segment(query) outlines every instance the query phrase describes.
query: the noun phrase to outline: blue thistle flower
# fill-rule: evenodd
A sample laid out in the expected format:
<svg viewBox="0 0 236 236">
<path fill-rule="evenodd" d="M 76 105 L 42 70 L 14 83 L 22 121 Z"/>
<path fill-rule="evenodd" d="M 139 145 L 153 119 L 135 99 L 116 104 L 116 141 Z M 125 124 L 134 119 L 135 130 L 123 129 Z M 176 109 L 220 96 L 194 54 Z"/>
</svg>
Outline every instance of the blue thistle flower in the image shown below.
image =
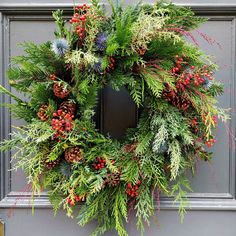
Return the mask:
<svg viewBox="0 0 236 236">
<path fill-rule="evenodd" d="M 102 74 L 103 73 L 102 66 L 102 60 L 103 59 L 99 58 L 98 62 L 97 62 L 92 65 L 92 70 L 97 73 Z"/>
<path fill-rule="evenodd" d="M 62 57 L 63 56 L 64 56 L 69 49 L 69 44 L 67 40 L 63 38 L 59 38 L 61 39 L 57 39 L 53 41 L 52 46 L 52 51 L 57 55 Z"/>
<path fill-rule="evenodd" d="M 104 52 L 106 49 L 107 44 L 107 40 L 108 36 L 106 32 L 103 32 L 99 34 L 98 35 L 96 39 L 96 46 L 99 51 Z"/>
<path fill-rule="evenodd" d="M 59 169 L 61 173 L 62 174 L 67 177 L 69 177 L 71 174 L 71 165 L 70 164 L 66 162 L 62 162 L 59 167 Z"/>
</svg>

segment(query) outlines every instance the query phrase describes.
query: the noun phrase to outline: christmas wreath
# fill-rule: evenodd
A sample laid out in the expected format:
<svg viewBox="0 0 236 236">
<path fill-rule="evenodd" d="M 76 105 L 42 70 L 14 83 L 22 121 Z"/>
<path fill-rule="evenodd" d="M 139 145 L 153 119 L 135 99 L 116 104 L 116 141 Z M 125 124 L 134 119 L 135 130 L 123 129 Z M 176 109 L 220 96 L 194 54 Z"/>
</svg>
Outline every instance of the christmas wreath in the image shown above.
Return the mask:
<svg viewBox="0 0 236 236">
<path fill-rule="evenodd" d="M 16 103 L 8 105 L 17 118 L 24 119 L 27 123 L 11 133 L 11 138 L 2 142 L 0 150 L 17 149 L 12 158 L 18 159 L 14 169 L 23 168 L 34 193 L 39 193 L 44 189 L 48 190 L 49 198 L 56 213 L 62 206 L 66 211 L 68 216 L 72 217 L 77 214 L 78 223 L 82 226 L 95 219 L 99 225 L 92 235 L 101 234 L 114 228 L 120 236 L 128 235 L 123 224 L 128 221 L 129 209 L 135 210 L 138 228 L 142 233 L 144 229 L 143 221 L 149 224 L 149 217 L 154 215 L 157 197 L 160 192 L 173 197 L 179 204 L 179 211 L 182 217 L 187 203 L 186 192 L 191 190 L 186 171 L 194 168 L 198 158 L 208 162 L 212 155 L 207 149 L 215 143 L 214 132 L 218 118 L 224 121 L 228 118 L 224 110 L 218 107 L 215 97 L 223 93 L 223 85 L 215 80 L 213 72 L 217 66 L 198 47 L 191 31 L 207 20 L 198 17 L 188 8 L 177 6 L 170 3 L 158 2 L 154 5 L 145 5 L 129 6 L 125 8 L 111 4 L 112 14 L 108 16 L 97 0 L 92 0 L 92 5 L 75 5 L 73 17 L 69 20 L 70 28 L 60 9 L 53 14 L 57 27 L 54 41 L 38 45 L 27 42 L 23 44 L 25 55 L 14 58 L 8 76 L 10 85 L 25 96 L 25 101 L 1 86 L 0 90 L 14 98 Z M 111 86 L 114 90 L 126 89 L 138 108 L 139 117 L 136 128 L 127 129 L 127 135 L 121 140 L 112 139 L 95 127 L 94 116 L 99 93 L 105 86 Z M 186 38 L 192 39 L 192 43 L 187 43 Z"/>
</svg>

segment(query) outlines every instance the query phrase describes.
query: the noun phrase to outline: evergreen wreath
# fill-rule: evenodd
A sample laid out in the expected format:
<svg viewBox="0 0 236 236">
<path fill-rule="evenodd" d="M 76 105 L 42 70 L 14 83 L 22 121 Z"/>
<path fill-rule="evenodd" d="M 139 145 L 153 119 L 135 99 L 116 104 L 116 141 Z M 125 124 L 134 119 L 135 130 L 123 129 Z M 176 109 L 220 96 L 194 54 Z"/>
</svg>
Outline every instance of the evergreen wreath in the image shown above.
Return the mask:
<svg viewBox="0 0 236 236">
<path fill-rule="evenodd" d="M 49 198 L 56 213 L 62 206 L 70 218 L 77 214 L 78 224 L 82 226 L 93 220 L 97 220 L 98 226 L 92 235 L 102 234 L 114 228 L 120 236 L 128 235 L 123 224 L 128 220 L 129 207 L 136 211 L 137 227 L 143 235 L 145 222 L 149 225 L 149 219 L 155 212 L 156 195 L 160 192 L 168 196 L 173 196 L 179 203 L 179 213 L 183 217 L 187 203 L 186 193 L 191 190 L 186 172 L 189 168 L 193 170 L 198 159 L 209 161 L 212 155 L 207 149 L 215 143 L 214 132 L 217 125 L 217 118 L 226 121 L 228 117 L 224 110 L 217 106 L 216 96 L 223 94 L 223 85 L 215 80 L 213 72 L 218 67 L 197 46 L 191 31 L 207 20 L 196 16 L 190 9 L 159 1 L 154 5 L 141 5 L 124 7 L 112 5 L 112 13 L 109 17 L 97 0 L 91 0 L 91 5 L 84 4 L 74 7 L 74 13 L 69 28 L 61 10 L 53 12 L 57 28 L 54 41 L 38 45 L 27 42 L 23 44 L 25 55 L 14 58 L 12 67 L 8 70 L 9 85 L 27 97 L 26 102 L 1 86 L 0 91 L 13 97 L 17 103 L 7 105 L 17 118 L 26 120 L 27 124 L 11 133 L 11 138 L 2 142 L 0 150 L 17 149 L 12 158 L 17 158 L 17 163 L 14 168 L 22 168 L 25 172 L 28 180 L 32 185 L 32 192 L 39 194 L 44 189 L 48 190 Z M 117 90 L 126 88 L 139 110 L 139 120 L 136 128 L 127 129 L 127 135 L 121 140 L 111 139 L 97 129 L 93 119 L 99 91 L 108 85 Z M 187 43 L 186 37 L 192 39 L 193 43 Z"/>
</svg>

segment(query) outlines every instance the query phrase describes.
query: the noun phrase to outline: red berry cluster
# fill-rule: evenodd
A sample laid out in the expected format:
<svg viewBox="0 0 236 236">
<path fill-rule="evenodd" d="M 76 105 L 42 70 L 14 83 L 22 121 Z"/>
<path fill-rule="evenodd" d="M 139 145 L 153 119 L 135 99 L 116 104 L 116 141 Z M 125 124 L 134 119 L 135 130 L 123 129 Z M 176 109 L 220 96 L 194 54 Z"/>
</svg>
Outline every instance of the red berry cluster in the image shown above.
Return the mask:
<svg viewBox="0 0 236 236">
<path fill-rule="evenodd" d="M 92 164 L 92 166 L 95 170 L 99 170 L 105 168 L 106 162 L 106 160 L 100 157 L 97 157 L 96 160 L 96 162 Z"/>
<path fill-rule="evenodd" d="M 72 24 L 75 24 L 75 28 L 74 32 L 77 33 L 81 40 L 83 40 L 85 38 L 86 30 L 86 23 L 88 16 L 88 11 L 90 8 L 90 6 L 83 4 L 84 5 L 80 5 L 75 8 L 76 13 L 74 14 L 72 18 L 69 22 Z"/>
<path fill-rule="evenodd" d="M 128 182 L 126 190 L 127 195 L 131 197 L 135 197 L 139 196 L 138 190 L 140 185 L 141 185 L 141 181 L 139 179 L 136 184 L 132 186 L 130 182 L 129 184 Z"/>
<path fill-rule="evenodd" d="M 203 67 L 194 72 L 193 84 L 196 86 L 198 86 L 202 85 L 205 81 L 206 79 L 209 80 L 213 80 L 212 74 L 213 74 L 212 70 L 211 72 L 207 65 L 204 65 Z"/>
<path fill-rule="evenodd" d="M 213 76 L 212 78 L 213 73 L 207 65 L 205 65 L 197 70 L 195 70 L 195 66 L 188 66 L 188 68 L 192 71 L 184 71 L 184 66 L 188 65 L 188 61 L 187 63 L 183 58 L 177 55 L 175 56 L 176 62 L 175 60 L 175 65 L 171 70 L 171 72 L 175 75 L 179 77 L 179 79 L 176 84 L 177 89 L 179 89 L 182 91 L 184 91 L 186 87 L 187 86 L 191 84 L 192 84 L 197 87 L 201 85 L 205 82 L 206 78 L 208 80 L 213 80 Z"/>
<path fill-rule="evenodd" d="M 55 74 L 51 74 L 50 76 L 50 80 L 51 80 L 55 81 L 57 78 Z"/>
<path fill-rule="evenodd" d="M 115 63 L 116 63 L 115 59 L 112 57 L 109 58 L 109 63 L 110 63 L 107 67 L 105 71 L 105 73 L 107 73 L 115 69 Z"/>
<path fill-rule="evenodd" d="M 171 72 L 174 74 L 180 74 L 183 68 L 183 64 L 184 65 L 188 64 L 183 58 L 178 56 L 178 55 L 175 56 L 176 61 L 175 62 L 175 66 L 172 68 Z"/>
<path fill-rule="evenodd" d="M 61 110 L 57 110 L 57 112 L 55 113 L 53 113 L 53 117 L 54 117 L 51 122 L 51 127 L 52 125 L 53 130 L 57 131 L 56 132 L 54 136 L 54 139 L 60 137 L 65 137 L 65 132 L 68 132 L 72 130 L 73 129 L 73 125 L 72 121 L 74 117 L 74 116 L 68 113 L 65 113 Z"/>
<path fill-rule="evenodd" d="M 185 91 L 186 87 L 190 85 L 192 77 L 193 77 L 192 74 L 184 74 L 180 76 L 180 78 L 176 83 L 176 88 L 181 91 Z"/>
<path fill-rule="evenodd" d="M 206 141 L 205 142 L 206 146 L 209 148 L 210 148 L 216 143 L 216 139 L 212 139 L 214 138 L 210 139 Z"/>
<path fill-rule="evenodd" d="M 67 197 L 67 203 L 71 206 L 75 206 L 76 202 L 79 202 L 83 199 L 78 195 L 76 195 L 72 197 L 70 196 Z"/>
<path fill-rule="evenodd" d="M 81 11 L 85 11 L 91 8 L 90 7 L 90 6 L 86 4 L 82 4 L 84 5 L 77 5 L 79 6 L 75 7 L 75 11 L 78 11 L 76 12 Z"/>
</svg>

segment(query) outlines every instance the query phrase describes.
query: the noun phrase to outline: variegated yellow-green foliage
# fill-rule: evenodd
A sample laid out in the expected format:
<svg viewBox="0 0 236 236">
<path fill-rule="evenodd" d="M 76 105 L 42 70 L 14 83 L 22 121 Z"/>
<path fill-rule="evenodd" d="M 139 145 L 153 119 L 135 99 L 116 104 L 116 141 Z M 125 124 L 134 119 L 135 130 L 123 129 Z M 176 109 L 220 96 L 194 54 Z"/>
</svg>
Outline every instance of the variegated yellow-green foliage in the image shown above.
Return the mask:
<svg viewBox="0 0 236 236">
<path fill-rule="evenodd" d="M 137 218 L 137 228 L 144 234 L 144 223 L 150 224 L 149 220 L 155 213 L 156 197 L 160 192 L 169 196 L 173 196 L 178 203 L 181 217 L 184 215 L 187 204 L 186 191 L 191 190 L 186 174 L 187 169 L 194 169 L 197 158 L 208 161 L 212 155 L 205 149 L 215 144 L 214 131 L 217 126 L 217 118 L 224 121 L 228 118 L 224 110 L 218 107 L 216 96 L 223 94 L 223 86 L 214 77 L 214 71 L 218 67 L 197 46 L 186 42 L 184 38 L 189 37 L 196 43 L 191 31 L 206 20 L 198 17 L 189 9 L 160 1 L 153 5 L 141 5 L 124 7 L 112 5 L 112 15 L 108 16 L 97 0 L 92 0 L 90 6 L 85 4 L 76 6 L 68 28 L 61 9 L 53 13 L 57 28 L 54 41 L 38 45 L 31 43 L 23 43 L 25 55 L 14 58 L 8 73 L 9 83 L 14 88 L 25 95 L 28 99 L 22 100 L 1 86 L 0 92 L 13 97 L 17 103 L 7 105 L 15 116 L 26 121 L 26 125 L 16 128 L 9 138 L 0 144 L 0 151 L 17 149 L 13 157 L 17 160 L 14 169 L 21 168 L 25 171 L 28 180 L 32 185 L 33 194 L 40 194 L 41 189 L 48 189 L 49 197 L 56 213 L 60 208 L 64 209 L 69 217 L 75 217 L 81 227 L 96 219 L 99 227 L 90 235 L 98 235 L 114 228 L 120 236 L 127 236 L 125 225 L 129 216 L 128 212 L 131 207 Z M 94 118 L 99 92 L 106 86 L 111 86 L 114 90 L 127 89 L 139 110 L 139 119 L 136 128 L 127 130 L 127 135 L 121 140 L 112 139 L 96 129 Z"/>
</svg>

